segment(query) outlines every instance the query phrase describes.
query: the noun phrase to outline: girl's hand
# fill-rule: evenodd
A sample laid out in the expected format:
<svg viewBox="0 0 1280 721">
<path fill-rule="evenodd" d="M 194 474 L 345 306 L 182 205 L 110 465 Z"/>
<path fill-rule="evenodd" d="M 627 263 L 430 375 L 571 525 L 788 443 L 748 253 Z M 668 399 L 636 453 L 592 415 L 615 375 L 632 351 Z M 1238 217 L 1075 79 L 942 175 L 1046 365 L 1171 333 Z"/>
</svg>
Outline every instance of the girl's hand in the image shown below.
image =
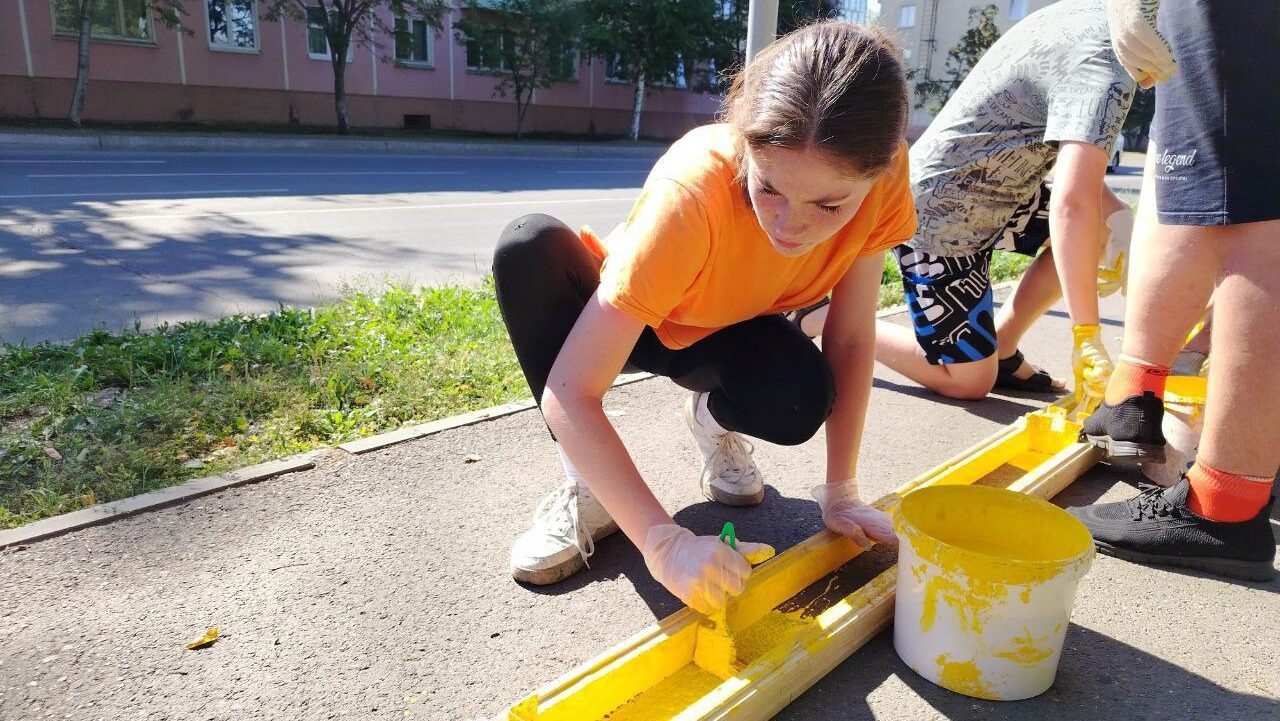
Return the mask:
<svg viewBox="0 0 1280 721">
<path fill-rule="evenodd" d="M 869 548 L 874 542 L 896 547 L 898 543 L 890 515 L 861 501 L 858 492 L 856 479 L 851 478 L 839 482 L 823 484 L 812 489 L 812 495 L 817 500 L 822 511 L 822 517 L 827 528 L 836 533 L 848 537 L 864 549 Z"/>
<path fill-rule="evenodd" d="M 743 556 L 756 557 L 764 554 L 768 548 L 765 544 L 738 541 L 736 550 L 713 536 L 697 536 L 689 530 L 677 525 L 656 525 L 649 528 L 642 551 L 647 566 L 654 578 L 688 606 L 703 614 L 710 614 L 725 608 L 730 597 L 741 593 L 751 572 L 751 565 Z"/>
</svg>

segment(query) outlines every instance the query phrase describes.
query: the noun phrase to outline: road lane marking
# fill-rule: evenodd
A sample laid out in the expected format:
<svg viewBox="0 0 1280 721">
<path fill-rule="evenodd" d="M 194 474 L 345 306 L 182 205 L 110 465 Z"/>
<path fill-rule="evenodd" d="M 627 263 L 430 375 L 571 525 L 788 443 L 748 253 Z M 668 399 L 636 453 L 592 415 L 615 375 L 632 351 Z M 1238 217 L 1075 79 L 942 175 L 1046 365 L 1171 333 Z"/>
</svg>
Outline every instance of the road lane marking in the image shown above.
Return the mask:
<svg viewBox="0 0 1280 721">
<path fill-rule="evenodd" d="M 111 222 L 171 219 L 193 219 L 209 217 L 231 217 L 300 214 L 340 213 L 345 212 L 381 212 L 403 210 L 422 210 L 519 206 L 524 205 L 554 205 L 617 202 L 634 203 L 635 197 L 567 199 L 560 200 L 539 199 L 507 201 L 381 206 L 277 210 L 243 211 L 229 213 L 220 211 L 188 214 L 157 214 L 92 218 L 56 218 L 46 221 L 54 224 L 63 223 Z M 31 221 L 11 219 L 0 219 L 0 226 L 20 225 Z M 251 192 L 284 192 L 284 189 L 268 189 Z M 239 191 L 207 191 L 221 193 Z M 15 196 L 0 196 L 1 199 Z"/>
<path fill-rule="evenodd" d="M 160 160 L 66 160 L 62 159 L 56 160 L 48 159 L 40 160 L 36 159 L 30 160 L 25 160 L 3 159 L 0 163 L 11 164 L 127 164 L 166 164 L 170 161 Z"/>
<path fill-rule="evenodd" d="M 13 199 L 30 199 L 51 198 L 84 197 L 94 198 L 108 196 L 116 197 L 127 196 L 146 196 L 165 195 L 172 196 L 260 193 L 281 193 L 290 192 L 289 188 L 266 188 L 267 189 L 205 190 L 171 191 L 102 192 L 66 193 L 36 194 L 14 194 L 0 195 L 0 200 Z M 143 197 L 137 199 L 144 200 L 147 198 Z"/>
<path fill-rule="evenodd" d="M 333 176 L 414 176 L 459 175 L 468 174 L 468 171 L 312 171 L 308 172 L 246 172 L 162 173 L 79 173 L 57 174 L 27 174 L 28 178 L 166 178 L 191 177 L 290 177 L 328 175 Z"/>
</svg>

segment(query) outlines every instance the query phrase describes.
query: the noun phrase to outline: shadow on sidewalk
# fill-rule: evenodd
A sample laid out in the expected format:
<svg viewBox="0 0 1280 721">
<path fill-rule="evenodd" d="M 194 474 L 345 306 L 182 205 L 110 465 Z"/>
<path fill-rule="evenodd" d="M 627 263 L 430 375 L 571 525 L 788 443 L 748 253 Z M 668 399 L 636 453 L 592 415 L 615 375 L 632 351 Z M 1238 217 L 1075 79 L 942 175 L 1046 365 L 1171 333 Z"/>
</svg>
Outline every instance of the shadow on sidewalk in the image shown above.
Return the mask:
<svg viewBox="0 0 1280 721">
<path fill-rule="evenodd" d="M 904 684 L 943 717 L 954 721 L 1052 719 L 1056 721 L 1114 719 L 1133 721 L 1178 718 L 1223 721 L 1275 718 L 1277 700 L 1234 691 L 1147 652 L 1090 629 L 1072 623 L 1069 627 L 1055 685 L 1039 697 L 1015 702 L 986 701 L 953 693 L 922 678 L 905 665 L 894 651 L 892 629 L 885 630 L 775 717 L 776 721 L 798 721 L 818 718 L 869 719 L 877 718 L 863 700 L 887 684 Z"/>
<path fill-rule="evenodd" d="M 903 384 L 877 377 L 873 379 L 873 388 L 896 392 L 914 398 L 930 401 L 937 404 L 961 409 L 972 415 L 1004 425 L 1010 424 L 1027 413 L 1043 408 L 1047 402 L 1055 400 L 1058 396 L 1030 394 L 1016 394 L 1001 389 L 981 400 L 960 400 L 948 398 L 913 383 Z"/>
<path fill-rule="evenodd" d="M 782 496 L 773 486 L 765 485 L 765 501 L 760 506 L 735 508 L 708 501 L 685 507 L 672 516 L 677 523 L 699 535 L 718 536 L 726 521 L 733 521 L 737 535 L 743 540 L 770 544 L 780 553 L 806 539 L 823 528 L 817 502 Z M 590 567 L 562 582 L 548 586 L 524 586 L 527 590 L 540 595 L 556 596 L 574 592 L 592 583 L 625 576 L 652 612 L 655 619 L 661 619 L 679 610 L 684 605 L 655 580 L 649 572 L 639 551 L 623 534 L 617 533 L 597 543 Z"/>
</svg>

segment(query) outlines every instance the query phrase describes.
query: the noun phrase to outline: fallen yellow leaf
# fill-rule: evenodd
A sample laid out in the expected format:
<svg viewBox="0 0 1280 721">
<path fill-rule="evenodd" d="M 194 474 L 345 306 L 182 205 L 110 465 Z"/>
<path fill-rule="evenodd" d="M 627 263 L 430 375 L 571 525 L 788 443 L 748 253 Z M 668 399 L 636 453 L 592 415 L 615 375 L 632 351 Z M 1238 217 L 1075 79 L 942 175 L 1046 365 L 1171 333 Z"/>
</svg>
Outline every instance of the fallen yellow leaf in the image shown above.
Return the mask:
<svg viewBox="0 0 1280 721">
<path fill-rule="evenodd" d="M 189 650 L 195 650 L 211 646 L 214 642 L 218 640 L 218 627 L 210 627 L 202 637 L 185 645 L 185 648 Z"/>
</svg>

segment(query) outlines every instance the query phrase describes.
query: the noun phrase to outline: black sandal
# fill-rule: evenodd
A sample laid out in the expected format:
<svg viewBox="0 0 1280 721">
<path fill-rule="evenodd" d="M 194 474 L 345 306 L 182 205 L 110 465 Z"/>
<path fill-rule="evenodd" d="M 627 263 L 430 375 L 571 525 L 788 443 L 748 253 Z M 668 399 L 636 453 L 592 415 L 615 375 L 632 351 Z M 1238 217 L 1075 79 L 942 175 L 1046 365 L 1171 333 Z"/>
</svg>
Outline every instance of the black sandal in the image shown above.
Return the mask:
<svg viewBox="0 0 1280 721">
<path fill-rule="evenodd" d="M 1024 379 L 1018 378 L 1014 375 L 1025 362 L 1025 357 L 1019 349 L 1014 355 L 1007 358 L 998 360 L 998 372 L 995 387 L 1024 392 L 1061 394 L 1065 392 L 1065 388 L 1058 388 L 1053 385 L 1053 379 L 1046 371 L 1037 368 L 1032 376 Z"/>
<path fill-rule="evenodd" d="M 831 301 L 829 296 L 823 298 L 819 301 L 809 306 L 797 310 L 784 313 L 784 318 L 792 323 L 804 333 L 803 322 L 808 315 L 824 307 L 829 305 Z M 813 338 L 821 334 L 811 335 L 805 333 L 808 337 Z"/>
</svg>

